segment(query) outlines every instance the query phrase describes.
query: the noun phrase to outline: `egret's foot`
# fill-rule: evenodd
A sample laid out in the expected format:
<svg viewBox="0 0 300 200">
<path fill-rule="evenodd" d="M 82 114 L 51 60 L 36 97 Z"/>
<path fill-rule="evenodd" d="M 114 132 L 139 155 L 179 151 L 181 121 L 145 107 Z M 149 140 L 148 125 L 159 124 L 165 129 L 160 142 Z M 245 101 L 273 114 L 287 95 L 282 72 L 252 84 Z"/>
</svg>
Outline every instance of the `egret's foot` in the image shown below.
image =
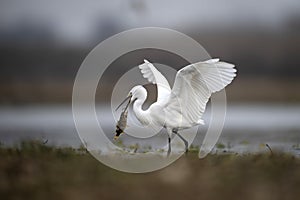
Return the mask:
<svg viewBox="0 0 300 200">
<path fill-rule="evenodd" d="M 187 155 L 189 151 L 187 147 L 185 150 L 185 155 Z"/>
<path fill-rule="evenodd" d="M 189 149 L 188 145 L 188 141 L 181 136 L 176 130 L 173 130 L 173 133 L 177 135 L 184 143 L 185 147 L 185 154 L 189 153 L 188 152 L 188 147 Z"/>
<path fill-rule="evenodd" d="M 169 157 L 171 153 L 171 149 L 169 148 L 167 153 L 167 157 Z"/>
<path fill-rule="evenodd" d="M 187 155 L 189 150 L 188 143 L 185 139 L 184 141 L 185 147 L 185 155 Z"/>
</svg>

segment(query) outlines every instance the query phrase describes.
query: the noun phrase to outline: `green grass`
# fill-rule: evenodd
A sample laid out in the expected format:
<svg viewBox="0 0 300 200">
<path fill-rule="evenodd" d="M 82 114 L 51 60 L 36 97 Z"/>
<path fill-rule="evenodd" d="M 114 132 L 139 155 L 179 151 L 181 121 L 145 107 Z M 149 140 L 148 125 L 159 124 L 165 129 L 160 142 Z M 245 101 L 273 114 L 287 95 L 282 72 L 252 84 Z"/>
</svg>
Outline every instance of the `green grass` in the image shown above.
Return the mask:
<svg viewBox="0 0 300 200">
<path fill-rule="evenodd" d="M 242 145 L 249 145 L 251 143 L 249 141 L 245 140 L 244 140 L 239 143 Z"/>
<path fill-rule="evenodd" d="M 53 148 L 36 141 L 34 142 L 22 142 L 18 148 L 10 148 L 0 147 L 0 199 L 70 199 L 74 200 L 81 199 L 152 199 L 227 199 L 232 200 L 239 199 L 298 199 L 300 195 L 300 159 L 288 154 L 273 153 L 245 155 L 241 156 L 232 154 L 220 155 L 210 155 L 200 160 L 197 156 L 197 147 L 193 147 L 190 152 L 166 168 L 158 171 L 146 174 L 130 174 L 119 172 L 103 165 L 96 160 L 82 147 L 78 149 L 70 148 Z"/>
<path fill-rule="evenodd" d="M 226 146 L 222 143 L 217 143 L 216 146 L 216 148 L 220 149 L 224 149 Z"/>
</svg>

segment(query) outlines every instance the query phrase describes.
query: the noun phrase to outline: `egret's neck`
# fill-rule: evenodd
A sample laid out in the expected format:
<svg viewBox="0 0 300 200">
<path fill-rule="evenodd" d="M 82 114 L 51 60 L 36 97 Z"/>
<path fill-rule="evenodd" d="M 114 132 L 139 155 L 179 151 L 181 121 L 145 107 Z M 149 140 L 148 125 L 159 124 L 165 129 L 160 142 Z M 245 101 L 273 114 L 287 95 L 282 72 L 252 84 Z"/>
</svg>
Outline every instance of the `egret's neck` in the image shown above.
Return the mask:
<svg viewBox="0 0 300 200">
<path fill-rule="evenodd" d="M 143 95 L 143 96 L 136 98 L 138 99 L 134 102 L 133 106 L 133 110 L 135 114 L 135 115 L 140 122 L 144 125 L 148 125 L 149 123 L 149 118 L 147 110 L 143 110 L 142 107 L 142 106 L 144 103 L 146 99 L 147 95 Z"/>
</svg>

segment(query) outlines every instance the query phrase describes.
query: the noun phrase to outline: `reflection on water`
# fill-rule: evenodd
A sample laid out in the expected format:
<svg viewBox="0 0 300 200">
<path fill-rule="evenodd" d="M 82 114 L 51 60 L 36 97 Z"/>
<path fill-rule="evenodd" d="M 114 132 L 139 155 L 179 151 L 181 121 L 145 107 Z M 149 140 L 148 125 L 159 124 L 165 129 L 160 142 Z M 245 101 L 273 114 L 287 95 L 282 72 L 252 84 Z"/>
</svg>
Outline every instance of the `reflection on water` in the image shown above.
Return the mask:
<svg viewBox="0 0 300 200">
<path fill-rule="evenodd" d="M 260 104 L 240 104 L 228 106 L 226 122 L 223 132 L 214 151 L 252 152 L 264 150 L 267 150 L 264 144 L 269 144 L 274 150 L 278 149 L 298 154 L 300 147 L 300 105 L 286 105 L 276 104 L 272 105 Z M 13 145 L 24 139 L 29 139 L 48 140 L 48 144 L 53 145 L 68 145 L 78 147 L 81 143 L 77 134 L 72 117 L 72 111 L 70 106 L 32 106 L 28 107 L 0 107 L 0 140 L 3 145 Z M 109 107 L 103 106 L 98 106 L 97 109 L 100 123 L 109 138 L 113 138 L 113 133 L 115 128 L 115 124 Z M 142 146 L 152 147 L 164 145 L 167 142 L 166 135 L 163 131 L 155 139 L 149 140 L 144 140 L 134 139 L 124 135 L 120 136 L 125 145 L 130 145 L 138 143 Z M 198 134 L 193 145 L 201 145 L 207 126 L 198 129 Z M 208 109 L 204 117 L 207 125 L 209 122 L 210 113 Z"/>
</svg>

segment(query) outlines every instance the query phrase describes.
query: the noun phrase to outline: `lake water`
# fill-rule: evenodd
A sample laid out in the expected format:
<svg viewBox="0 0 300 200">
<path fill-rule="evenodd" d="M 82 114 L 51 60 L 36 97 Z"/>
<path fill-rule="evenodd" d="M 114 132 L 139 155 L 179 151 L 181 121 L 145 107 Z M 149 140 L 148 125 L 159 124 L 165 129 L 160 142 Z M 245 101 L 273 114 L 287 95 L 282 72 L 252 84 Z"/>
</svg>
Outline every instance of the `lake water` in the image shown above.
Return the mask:
<svg viewBox="0 0 300 200">
<path fill-rule="evenodd" d="M 223 145 L 218 145 L 214 151 L 231 151 L 240 153 L 262 151 L 268 151 L 263 144 L 268 144 L 275 149 L 300 155 L 300 105 L 268 104 L 237 104 L 228 106 L 225 125 L 221 136 L 218 143 Z M 61 105 L 49 106 L 6 107 L 0 107 L 0 140 L 3 145 L 14 145 L 23 140 L 48 140 L 47 145 L 66 146 L 78 147 L 82 144 L 77 134 L 73 120 L 71 106 Z M 115 125 L 114 119 L 112 120 L 109 107 L 103 106 L 98 106 L 97 110 L 100 114 L 101 123 L 105 131 L 113 136 Z M 207 125 L 199 129 L 199 132 L 194 141 L 193 145 L 201 145 Z M 124 135 L 120 136 L 125 144 L 139 143 L 138 140 L 133 141 Z M 167 141 L 164 133 L 153 143 L 164 143 Z M 204 119 L 208 124 L 209 114 L 209 108 L 204 117 Z M 144 141 L 141 145 L 147 146 L 152 146 L 156 144 L 148 144 Z"/>
</svg>

